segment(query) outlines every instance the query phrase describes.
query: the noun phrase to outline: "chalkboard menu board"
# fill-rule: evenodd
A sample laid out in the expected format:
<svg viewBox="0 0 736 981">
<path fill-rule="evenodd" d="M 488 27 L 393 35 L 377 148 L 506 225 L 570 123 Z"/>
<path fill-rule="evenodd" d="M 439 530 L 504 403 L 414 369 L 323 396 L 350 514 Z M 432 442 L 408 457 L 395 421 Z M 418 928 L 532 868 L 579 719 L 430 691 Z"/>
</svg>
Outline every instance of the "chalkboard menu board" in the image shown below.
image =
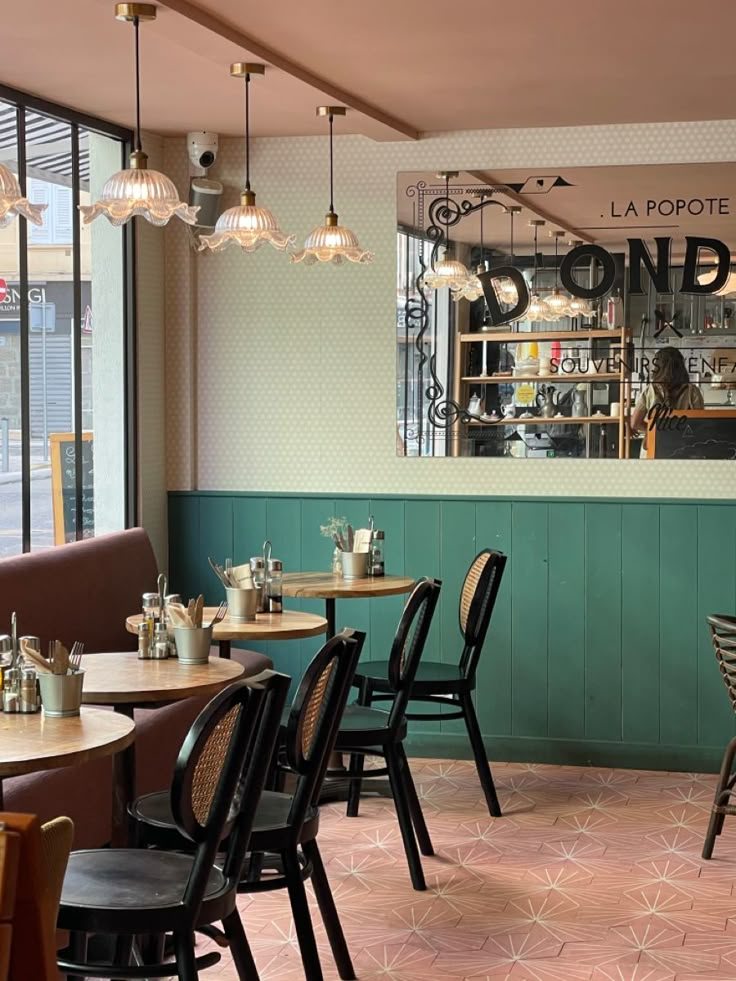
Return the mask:
<svg viewBox="0 0 736 981">
<path fill-rule="evenodd" d="M 654 435 L 654 451 L 651 455 L 657 459 L 681 459 L 736 460 L 736 411 L 720 410 L 691 410 L 674 413 L 674 418 L 683 422 L 664 429 L 656 428 Z"/>
<path fill-rule="evenodd" d="M 76 488 L 75 437 L 73 433 L 51 433 L 50 437 L 51 451 L 51 470 L 55 545 L 76 541 Z M 82 532 L 84 538 L 94 537 L 93 441 L 92 433 L 82 433 Z"/>
</svg>

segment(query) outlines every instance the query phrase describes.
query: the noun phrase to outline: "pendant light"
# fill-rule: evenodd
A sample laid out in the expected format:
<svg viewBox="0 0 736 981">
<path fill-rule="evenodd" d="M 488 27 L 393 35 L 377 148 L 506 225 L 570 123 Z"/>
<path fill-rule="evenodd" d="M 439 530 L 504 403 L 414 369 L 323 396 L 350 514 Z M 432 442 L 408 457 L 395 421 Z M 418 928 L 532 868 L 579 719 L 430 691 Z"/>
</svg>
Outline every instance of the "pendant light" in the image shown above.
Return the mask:
<svg viewBox="0 0 736 981">
<path fill-rule="evenodd" d="M 297 263 L 303 261 L 307 264 L 332 262 L 337 265 L 342 264 L 345 260 L 355 263 L 367 263 L 373 260 L 374 254 L 361 248 L 357 238 L 351 230 L 338 224 L 338 216 L 334 209 L 334 162 L 333 129 L 334 116 L 344 116 L 347 108 L 340 106 L 319 106 L 316 111 L 319 117 L 327 117 L 329 122 L 330 180 L 330 202 L 324 225 L 315 227 L 305 241 L 304 249 L 290 255 L 291 261 Z"/>
<path fill-rule="evenodd" d="M 141 21 L 153 21 L 156 17 L 156 5 L 140 3 L 118 3 L 115 7 L 116 18 L 133 24 L 135 41 L 136 130 L 135 135 L 135 147 L 130 157 L 130 167 L 120 171 L 107 180 L 103 187 L 99 201 L 90 206 L 79 206 L 85 223 L 89 223 L 99 216 L 105 216 L 114 226 L 122 225 L 138 214 L 156 226 L 166 225 L 174 215 L 189 225 L 195 225 L 199 207 L 191 207 L 180 200 L 174 183 L 162 173 L 147 168 L 147 155 L 143 152 L 141 143 L 139 27 Z"/>
<path fill-rule="evenodd" d="M 500 283 L 498 293 L 500 301 L 509 306 L 515 306 L 519 299 L 517 289 L 512 279 L 508 278 L 504 278 Z M 514 264 L 514 220 L 516 215 L 522 211 L 521 206 L 508 206 L 506 209 L 510 217 L 510 256 L 509 263 L 513 268 Z"/>
<path fill-rule="evenodd" d="M 484 210 L 482 206 L 479 213 L 480 221 L 480 261 L 476 269 L 476 275 L 469 274 L 463 286 L 458 290 L 452 291 L 452 298 L 454 302 L 458 302 L 463 299 L 473 302 L 485 294 L 484 293 L 478 275 L 486 270 L 484 255 Z M 481 191 L 479 195 L 482 201 L 487 196 L 486 192 Z"/>
<path fill-rule="evenodd" d="M 19 215 L 39 226 L 43 224 L 42 212 L 47 208 L 47 204 L 37 205 L 31 204 L 21 193 L 19 183 L 14 174 L 4 165 L 0 164 L 0 228 L 6 227 Z"/>
<path fill-rule="evenodd" d="M 551 321 L 555 321 L 569 316 L 569 297 L 559 292 L 558 283 L 558 262 L 559 258 L 558 249 L 559 240 L 565 233 L 559 230 L 551 233 L 555 241 L 555 285 L 553 291 L 544 301 L 548 311 L 547 320 Z"/>
<path fill-rule="evenodd" d="M 533 322 L 545 319 L 547 312 L 545 303 L 540 298 L 537 292 L 538 252 L 538 236 L 539 228 L 545 226 L 545 221 L 540 219 L 532 219 L 529 223 L 534 229 L 534 256 L 533 291 L 531 301 L 526 313 L 526 319 Z"/>
<path fill-rule="evenodd" d="M 463 263 L 454 259 L 450 259 L 446 257 L 433 264 L 432 270 L 424 278 L 426 285 L 433 289 L 441 289 L 446 287 L 453 291 L 458 291 L 462 289 L 471 277 L 469 271 Z M 457 171 L 441 172 L 437 176 L 445 179 L 445 184 L 447 203 L 445 211 L 446 218 L 445 223 L 445 235 L 446 253 L 449 248 L 449 228 L 450 204 L 449 179 L 459 176 Z"/>
<path fill-rule="evenodd" d="M 245 95 L 245 183 L 239 206 L 228 209 L 218 219 L 213 234 L 201 236 L 199 250 L 222 251 L 231 244 L 239 245 L 245 252 L 254 252 L 266 243 L 281 251 L 294 244 L 296 236 L 282 233 L 276 218 L 269 209 L 256 205 L 256 196 L 250 185 L 250 115 L 249 88 L 252 75 L 264 75 L 265 65 L 252 63 L 235 63 L 230 66 L 230 76 L 244 79 Z"/>
</svg>

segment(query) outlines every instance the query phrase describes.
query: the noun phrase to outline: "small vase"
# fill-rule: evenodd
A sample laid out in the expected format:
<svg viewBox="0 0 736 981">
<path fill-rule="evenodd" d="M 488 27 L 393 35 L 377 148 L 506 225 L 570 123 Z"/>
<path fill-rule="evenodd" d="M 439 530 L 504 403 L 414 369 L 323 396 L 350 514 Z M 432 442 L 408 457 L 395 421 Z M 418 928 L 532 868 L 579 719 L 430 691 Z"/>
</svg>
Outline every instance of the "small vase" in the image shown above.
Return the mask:
<svg viewBox="0 0 736 981">
<path fill-rule="evenodd" d="M 342 575 L 343 570 L 342 567 L 342 550 L 336 546 L 333 551 L 332 564 L 332 571 L 333 575 Z"/>
</svg>

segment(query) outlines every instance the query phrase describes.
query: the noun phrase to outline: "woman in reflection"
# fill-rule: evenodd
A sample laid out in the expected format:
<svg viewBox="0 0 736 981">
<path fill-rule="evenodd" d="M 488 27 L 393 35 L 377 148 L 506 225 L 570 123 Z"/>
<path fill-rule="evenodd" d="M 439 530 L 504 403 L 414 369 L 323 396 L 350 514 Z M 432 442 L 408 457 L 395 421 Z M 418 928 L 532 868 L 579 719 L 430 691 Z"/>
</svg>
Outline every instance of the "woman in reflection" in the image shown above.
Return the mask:
<svg viewBox="0 0 736 981">
<path fill-rule="evenodd" d="M 667 346 L 658 351 L 654 359 L 651 383 L 643 388 L 637 400 L 631 419 L 631 431 L 644 433 L 640 457 L 647 458 L 647 431 L 659 410 L 661 412 L 704 408 L 703 396 L 698 386 L 690 382 L 689 375 L 683 358 L 678 348 Z"/>
</svg>

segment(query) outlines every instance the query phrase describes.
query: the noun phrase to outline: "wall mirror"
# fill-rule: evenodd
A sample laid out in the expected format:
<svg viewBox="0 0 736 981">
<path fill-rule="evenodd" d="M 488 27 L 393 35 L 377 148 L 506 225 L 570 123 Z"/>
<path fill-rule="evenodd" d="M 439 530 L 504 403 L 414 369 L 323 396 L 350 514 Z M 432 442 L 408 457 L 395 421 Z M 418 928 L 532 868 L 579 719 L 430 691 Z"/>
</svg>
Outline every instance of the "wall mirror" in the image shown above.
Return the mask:
<svg viewBox="0 0 736 981">
<path fill-rule="evenodd" d="M 521 458 L 736 459 L 736 274 L 731 267 L 736 242 L 736 203 L 730 194 L 736 172 L 734 163 L 498 171 L 405 172 L 397 177 L 397 454 L 411 456 L 508 456 Z"/>
</svg>

